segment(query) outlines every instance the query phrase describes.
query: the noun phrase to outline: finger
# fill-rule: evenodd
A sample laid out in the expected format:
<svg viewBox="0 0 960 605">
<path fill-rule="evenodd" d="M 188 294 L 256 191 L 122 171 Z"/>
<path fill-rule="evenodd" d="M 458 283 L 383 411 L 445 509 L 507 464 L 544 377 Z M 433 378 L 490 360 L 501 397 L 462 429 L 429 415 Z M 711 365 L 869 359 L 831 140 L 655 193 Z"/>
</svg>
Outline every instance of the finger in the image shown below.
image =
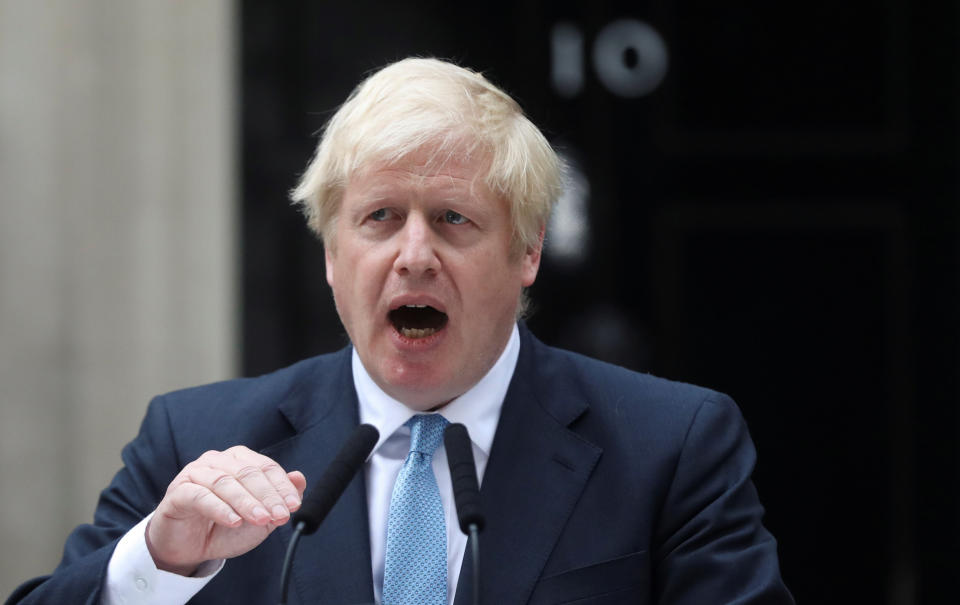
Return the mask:
<svg viewBox="0 0 960 605">
<path fill-rule="evenodd" d="M 234 470 L 234 474 L 251 494 L 262 502 L 271 513 L 272 520 L 287 520 L 292 506 L 299 506 L 299 497 L 295 488 L 288 478 L 285 471 L 272 459 L 242 446 L 236 446 L 224 452 L 231 456 L 238 467 Z"/>
<path fill-rule="evenodd" d="M 264 474 L 271 483 L 276 491 L 282 499 L 284 504 L 288 511 L 295 511 L 300 507 L 302 497 L 300 491 L 291 479 L 288 473 L 278 464 L 269 458 L 263 457 L 265 463 L 260 467 Z"/>
<path fill-rule="evenodd" d="M 229 527 L 236 527 L 244 521 L 234 508 L 225 502 L 209 489 L 196 483 L 184 482 L 175 487 L 168 496 L 171 504 L 177 513 L 191 515 L 198 515 L 221 525 Z"/>
<path fill-rule="evenodd" d="M 302 472 L 298 471 L 292 471 L 287 473 L 289 480 L 293 483 L 299 494 L 301 498 L 306 489 L 307 483 L 306 479 Z"/>
<path fill-rule="evenodd" d="M 188 482 L 201 486 L 209 490 L 247 521 L 257 525 L 262 525 L 269 522 L 272 518 L 268 505 L 249 490 L 242 477 L 246 477 L 248 481 L 256 483 L 249 475 L 255 471 L 240 468 L 241 476 L 234 475 L 235 470 L 198 465 L 191 468 L 187 477 Z M 261 473 L 261 482 L 269 484 Z"/>
<path fill-rule="evenodd" d="M 300 507 L 300 495 L 281 467 L 275 461 L 244 446 L 234 446 L 223 452 L 208 451 L 197 460 L 197 465 L 225 472 L 228 477 L 205 471 L 194 473 L 193 479 L 206 486 L 236 507 L 238 512 L 253 523 L 262 524 L 264 520 L 285 522 L 289 519 L 290 511 Z M 259 506 L 246 499 L 247 494 L 259 502 Z M 246 495 L 233 484 L 234 479 L 247 493 Z"/>
<path fill-rule="evenodd" d="M 307 478 L 299 471 L 292 471 L 287 474 L 287 478 L 297 491 L 296 505 L 289 509 L 292 512 L 298 510 L 303 503 L 303 494 L 307 489 Z"/>
</svg>

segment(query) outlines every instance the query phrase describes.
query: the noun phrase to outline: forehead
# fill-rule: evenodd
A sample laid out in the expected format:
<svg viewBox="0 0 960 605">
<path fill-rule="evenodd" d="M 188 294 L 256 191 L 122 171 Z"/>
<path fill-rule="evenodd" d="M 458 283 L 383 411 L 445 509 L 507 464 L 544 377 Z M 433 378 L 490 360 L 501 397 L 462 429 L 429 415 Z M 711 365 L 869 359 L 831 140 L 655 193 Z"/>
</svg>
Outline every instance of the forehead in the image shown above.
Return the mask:
<svg viewBox="0 0 960 605">
<path fill-rule="evenodd" d="M 486 157 L 460 152 L 444 152 L 428 148 L 419 150 L 392 161 L 377 161 L 359 170 L 347 181 L 344 198 L 390 197 L 394 194 L 417 192 L 423 194 L 445 194 L 468 195 L 472 198 L 483 199 L 492 197 L 485 178 L 489 169 L 489 161 Z"/>
</svg>

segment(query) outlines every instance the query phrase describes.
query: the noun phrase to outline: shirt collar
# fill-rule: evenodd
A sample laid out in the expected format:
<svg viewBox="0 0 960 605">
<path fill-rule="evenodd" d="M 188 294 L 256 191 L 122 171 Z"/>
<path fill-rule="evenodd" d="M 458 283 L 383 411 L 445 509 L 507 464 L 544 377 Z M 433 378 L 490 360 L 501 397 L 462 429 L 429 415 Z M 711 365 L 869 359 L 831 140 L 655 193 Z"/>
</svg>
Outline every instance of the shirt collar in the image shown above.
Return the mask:
<svg viewBox="0 0 960 605">
<path fill-rule="evenodd" d="M 491 368 L 474 386 L 438 411 L 451 423 L 462 423 L 467 427 L 472 442 L 489 457 L 490 451 L 505 396 L 514 372 L 519 355 L 520 341 L 518 328 L 515 323 L 505 349 Z M 355 348 L 352 352 L 352 372 L 359 403 L 360 422 L 373 425 L 381 433 L 374 452 L 410 418 L 418 412 L 387 395 L 373 380 L 367 372 Z"/>
</svg>

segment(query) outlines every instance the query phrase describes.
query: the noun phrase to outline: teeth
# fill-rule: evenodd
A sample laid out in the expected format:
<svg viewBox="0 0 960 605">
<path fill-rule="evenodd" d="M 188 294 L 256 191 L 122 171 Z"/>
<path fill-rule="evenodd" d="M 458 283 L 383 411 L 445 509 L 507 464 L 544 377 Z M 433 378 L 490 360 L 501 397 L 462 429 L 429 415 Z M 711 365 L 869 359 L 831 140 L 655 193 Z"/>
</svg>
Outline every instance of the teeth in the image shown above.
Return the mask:
<svg viewBox="0 0 960 605">
<path fill-rule="evenodd" d="M 408 304 L 410 305 L 405 305 L 405 307 L 410 308 L 420 309 L 427 308 L 427 305 L 417 304 Z"/>
<path fill-rule="evenodd" d="M 401 334 L 406 338 L 415 339 L 423 338 L 433 334 L 437 331 L 435 328 L 422 328 L 424 329 L 408 328 L 405 327 L 400 329 Z"/>
</svg>

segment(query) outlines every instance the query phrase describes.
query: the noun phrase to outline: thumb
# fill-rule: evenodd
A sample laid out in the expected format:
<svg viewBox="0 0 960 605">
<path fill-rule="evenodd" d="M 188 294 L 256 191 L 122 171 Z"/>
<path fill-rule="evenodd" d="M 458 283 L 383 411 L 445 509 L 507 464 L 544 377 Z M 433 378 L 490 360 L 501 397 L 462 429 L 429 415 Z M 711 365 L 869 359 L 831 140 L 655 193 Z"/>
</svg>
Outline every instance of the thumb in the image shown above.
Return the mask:
<svg viewBox="0 0 960 605">
<path fill-rule="evenodd" d="M 302 498 L 306 487 L 306 479 L 304 475 L 299 471 L 294 471 L 286 473 L 291 482 L 298 491 L 300 497 Z"/>
</svg>

